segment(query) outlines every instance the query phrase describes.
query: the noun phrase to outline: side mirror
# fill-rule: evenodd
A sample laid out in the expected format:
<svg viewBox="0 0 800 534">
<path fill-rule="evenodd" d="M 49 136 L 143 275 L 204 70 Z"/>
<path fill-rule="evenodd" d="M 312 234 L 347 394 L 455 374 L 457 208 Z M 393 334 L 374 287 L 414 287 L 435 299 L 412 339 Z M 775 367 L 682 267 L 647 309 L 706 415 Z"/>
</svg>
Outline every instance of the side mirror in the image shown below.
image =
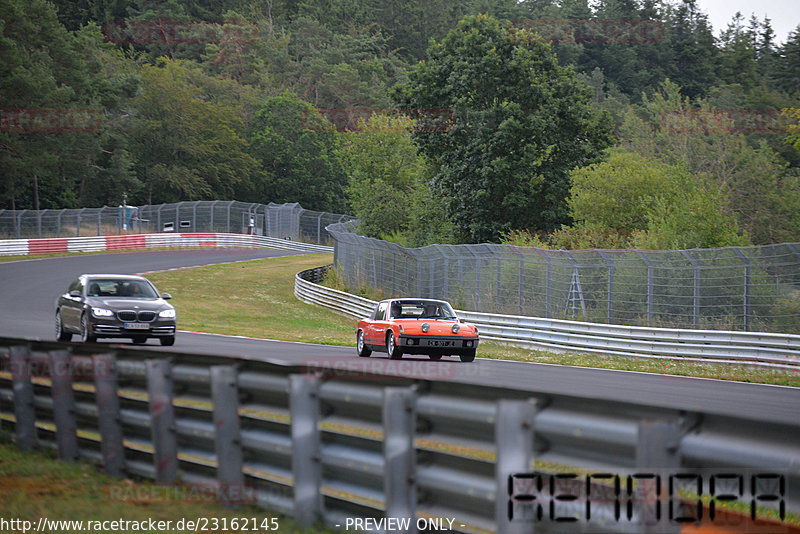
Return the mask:
<svg viewBox="0 0 800 534">
<path fill-rule="evenodd" d="M 166 292 L 165 292 L 161 295 L 163 299 L 168 300 L 172 298 L 171 294 Z"/>
<path fill-rule="evenodd" d="M 465 320 L 460 318 L 459 318 L 458 322 L 461 323 L 465 323 Z"/>
<path fill-rule="evenodd" d="M 68 294 L 72 297 L 80 297 L 82 296 L 81 291 L 77 290 L 71 290 Z"/>
</svg>

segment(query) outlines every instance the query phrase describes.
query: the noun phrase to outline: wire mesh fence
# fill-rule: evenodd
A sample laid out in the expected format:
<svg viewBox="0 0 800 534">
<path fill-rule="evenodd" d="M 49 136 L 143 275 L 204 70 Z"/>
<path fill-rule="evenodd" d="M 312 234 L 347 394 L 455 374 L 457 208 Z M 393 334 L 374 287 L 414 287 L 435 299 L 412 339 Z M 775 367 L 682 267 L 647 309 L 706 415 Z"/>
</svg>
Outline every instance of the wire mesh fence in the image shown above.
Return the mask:
<svg viewBox="0 0 800 534">
<path fill-rule="evenodd" d="M 334 223 L 351 220 L 350 216 L 305 210 L 298 203 L 280 204 L 245 203 L 236 201 L 198 201 L 156 205 L 50 210 L 0 210 L 0 239 L 23 238 L 60 238 L 88 236 L 173 232 L 214 232 L 254 234 L 328 245 L 331 239 L 324 227 Z"/>
<path fill-rule="evenodd" d="M 328 230 L 335 240 L 335 261 L 350 288 L 367 286 L 386 296 L 414 296 L 446 299 L 463 310 L 641 326 L 710 329 L 800 332 L 800 242 L 761 246 L 667 251 L 614 250 L 551 250 L 495 244 L 457 245 L 432 245 L 411 250 L 389 242 L 357 235 L 356 221 L 329 225 Z"/>
</svg>

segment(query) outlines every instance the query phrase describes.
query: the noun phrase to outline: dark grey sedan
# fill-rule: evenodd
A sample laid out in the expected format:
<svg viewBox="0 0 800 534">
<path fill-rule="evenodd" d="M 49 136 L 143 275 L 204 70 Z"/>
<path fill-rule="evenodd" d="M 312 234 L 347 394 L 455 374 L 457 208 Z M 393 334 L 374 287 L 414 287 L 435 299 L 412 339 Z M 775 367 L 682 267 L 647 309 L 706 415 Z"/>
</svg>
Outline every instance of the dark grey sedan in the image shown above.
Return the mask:
<svg viewBox="0 0 800 534">
<path fill-rule="evenodd" d="M 109 274 L 83 274 L 70 284 L 66 292 L 58 298 L 55 320 L 56 337 L 62 341 L 68 341 L 77 333 L 83 342 L 94 342 L 99 338 L 130 338 L 135 344 L 144 343 L 150 338 L 159 338 L 161 345 L 170 346 L 175 343 L 176 321 L 176 310 L 166 300 L 172 297 L 167 293 L 160 294 L 149 280 L 140 276 Z"/>
</svg>

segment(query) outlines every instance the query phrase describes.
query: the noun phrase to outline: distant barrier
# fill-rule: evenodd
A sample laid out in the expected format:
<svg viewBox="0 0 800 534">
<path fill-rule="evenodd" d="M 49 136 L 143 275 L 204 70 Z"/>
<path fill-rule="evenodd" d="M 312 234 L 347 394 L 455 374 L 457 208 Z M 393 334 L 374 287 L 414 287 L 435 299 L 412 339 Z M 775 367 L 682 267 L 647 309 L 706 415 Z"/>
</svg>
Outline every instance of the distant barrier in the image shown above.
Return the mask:
<svg viewBox="0 0 800 534">
<path fill-rule="evenodd" d="M 70 252 L 92 252 L 137 249 L 198 247 L 203 248 L 229 248 L 233 247 L 254 248 L 268 248 L 292 250 L 304 252 L 313 252 L 328 253 L 333 251 L 332 247 L 318 245 L 256 235 L 209 233 L 164 233 L 154 234 L 40 239 L 0 240 L 0 255 L 31 255 Z"/>
</svg>

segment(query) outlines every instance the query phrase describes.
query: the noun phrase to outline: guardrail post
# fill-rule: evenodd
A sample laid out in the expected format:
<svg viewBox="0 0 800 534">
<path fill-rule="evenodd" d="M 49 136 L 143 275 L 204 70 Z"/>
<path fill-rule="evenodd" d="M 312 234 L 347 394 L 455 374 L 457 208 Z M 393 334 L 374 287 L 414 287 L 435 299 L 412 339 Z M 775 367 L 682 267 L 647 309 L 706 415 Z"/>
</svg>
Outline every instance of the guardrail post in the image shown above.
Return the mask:
<svg viewBox="0 0 800 534">
<path fill-rule="evenodd" d="M 660 489 L 656 483 L 656 478 L 665 470 L 672 470 L 681 467 L 680 443 L 683 433 L 680 421 L 676 419 L 659 420 L 651 419 L 644 419 L 639 422 L 636 455 L 637 474 L 640 491 L 645 492 L 652 492 L 652 495 L 642 495 L 637 498 L 638 502 L 646 503 L 651 502 L 655 503 L 655 507 L 651 508 L 640 507 L 641 532 L 645 534 L 654 533 L 676 533 L 680 531 L 678 524 L 665 528 L 664 519 L 667 512 L 662 505 L 666 491 L 665 485 L 667 481 L 661 478 Z"/>
<path fill-rule="evenodd" d="M 93 364 L 96 402 L 98 409 L 98 424 L 101 437 L 101 452 L 106 473 L 110 476 L 117 477 L 123 474 L 125 462 L 122 427 L 120 421 L 120 409 L 117 385 L 116 357 L 113 353 L 93 355 Z"/>
<path fill-rule="evenodd" d="M 530 532 L 532 526 L 527 522 L 515 522 L 510 519 L 509 508 L 510 491 L 509 486 L 512 475 L 531 472 L 532 466 L 534 438 L 534 420 L 536 409 L 536 402 L 532 399 L 527 401 L 507 400 L 500 400 L 497 405 L 495 424 L 496 461 L 495 468 L 495 519 L 498 534 L 520 534 Z"/>
<path fill-rule="evenodd" d="M 238 411 L 239 404 L 238 399 L 237 370 L 234 366 L 219 365 L 210 367 L 211 390 L 213 407 L 213 420 L 215 431 L 215 439 L 217 462 L 217 478 L 221 486 L 223 498 L 223 503 L 233 502 L 230 496 L 239 494 L 229 492 L 230 489 L 239 490 L 244 481 L 243 470 L 243 459 L 240 423 Z"/>
<path fill-rule="evenodd" d="M 416 392 L 413 388 L 386 387 L 383 393 L 383 421 L 384 493 L 386 505 L 385 517 L 398 518 L 409 518 L 413 526 L 416 521 L 416 513 L 417 497 L 415 477 L 415 460 L 414 437 L 416 429 Z M 416 528 L 412 527 L 408 532 L 416 532 Z"/>
<path fill-rule="evenodd" d="M 173 406 L 173 393 L 170 361 L 163 359 L 150 359 L 146 362 L 146 368 L 152 436 L 154 448 L 154 459 L 157 482 L 173 483 L 177 478 L 178 465 L 177 456 L 177 439 Z"/>
<path fill-rule="evenodd" d="M 320 378 L 308 375 L 291 375 L 289 379 L 290 395 L 291 434 L 293 451 L 292 458 L 292 469 L 294 477 L 294 517 L 302 527 L 310 527 L 321 517 L 322 506 L 321 485 L 320 438 L 318 427 L 320 409 L 319 402 L 319 392 Z"/>
<path fill-rule="evenodd" d="M 18 448 L 23 451 L 29 451 L 37 446 L 36 422 L 33 389 L 31 379 L 30 356 L 30 348 L 24 345 L 10 346 L 10 359 L 14 405 L 16 439 Z"/>
<path fill-rule="evenodd" d="M 51 387 L 51 394 L 53 402 L 53 415 L 56 428 L 56 439 L 60 460 L 77 460 L 79 456 L 79 449 L 75 413 L 75 405 L 72 384 L 72 370 L 70 353 L 66 350 L 51 351 L 49 356 Z"/>
</svg>

